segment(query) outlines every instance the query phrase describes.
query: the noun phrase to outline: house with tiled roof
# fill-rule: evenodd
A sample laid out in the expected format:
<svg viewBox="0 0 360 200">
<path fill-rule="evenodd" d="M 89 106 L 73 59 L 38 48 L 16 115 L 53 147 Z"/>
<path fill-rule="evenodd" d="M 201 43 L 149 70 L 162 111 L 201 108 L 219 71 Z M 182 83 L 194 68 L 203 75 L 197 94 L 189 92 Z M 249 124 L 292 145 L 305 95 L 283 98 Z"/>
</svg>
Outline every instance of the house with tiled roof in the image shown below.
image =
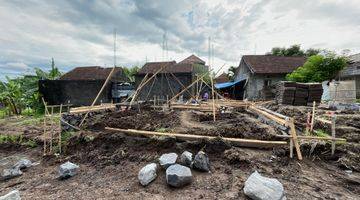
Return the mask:
<svg viewBox="0 0 360 200">
<path fill-rule="evenodd" d="M 191 84 L 195 80 L 198 75 L 203 73 L 209 69 L 205 64 L 205 61 L 194 55 L 192 55 L 177 63 L 176 61 L 153 62 L 149 62 L 145 63 L 143 67 L 139 71 L 136 76 L 136 82 L 135 84 L 137 88 L 146 75 L 149 77 L 157 72 L 157 75 L 144 86 L 139 95 L 139 99 L 144 100 L 149 100 L 154 98 L 155 95 L 158 98 L 163 99 L 170 98 L 181 91 L 185 87 Z M 199 87 L 198 85 L 194 85 L 194 87 L 190 88 L 189 93 L 187 92 L 183 94 L 184 99 L 189 99 L 192 95 L 195 96 L 196 91 Z"/>
<path fill-rule="evenodd" d="M 74 106 L 86 106 L 90 105 L 97 95 L 113 68 L 106 68 L 98 66 L 87 66 L 83 67 L 76 67 L 63 75 L 57 80 L 39 80 L 39 91 L 49 105 L 71 104 Z M 99 97 L 97 104 L 104 103 L 109 103 L 113 101 L 113 95 L 112 95 L 114 87 L 112 86 L 122 83 L 130 81 L 123 72 L 122 68 L 116 67 L 112 75 L 110 80 Z"/>
<path fill-rule="evenodd" d="M 280 81 L 285 80 L 285 76 L 304 64 L 306 61 L 306 57 L 290 56 L 284 56 L 262 55 L 244 55 L 241 60 L 239 66 L 236 70 L 235 75 L 235 79 L 234 84 L 238 84 L 239 88 L 237 91 L 239 99 L 247 99 L 251 100 L 262 99 L 266 99 L 271 91 L 270 92 L 271 86 Z"/>
</svg>

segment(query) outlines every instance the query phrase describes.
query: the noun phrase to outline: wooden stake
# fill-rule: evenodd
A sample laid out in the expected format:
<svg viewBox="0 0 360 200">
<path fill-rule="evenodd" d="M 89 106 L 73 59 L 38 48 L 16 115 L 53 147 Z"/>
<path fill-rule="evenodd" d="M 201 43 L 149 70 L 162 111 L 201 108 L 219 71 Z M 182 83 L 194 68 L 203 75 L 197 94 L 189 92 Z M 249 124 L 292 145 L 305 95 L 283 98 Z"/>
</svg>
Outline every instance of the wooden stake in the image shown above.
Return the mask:
<svg viewBox="0 0 360 200">
<path fill-rule="evenodd" d="M 290 120 L 286 120 L 289 122 L 288 126 L 290 127 L 290 131 L 292 138 L 293 143 L 294 143 L 297 154 L 298 159 L 301 160 L 302 160 L 302 154 L 300 148 L 300 146 L 298 142 L 295 126 L 294 120 L 292 117 Z"/>
<path fill-rule="evenodd" d="M 312 114 L 311 123 L 310 132 L 314 132 L 313 131 L 315 120 L 315 109 L 316 103 L 314 100 L 313 102 Z"/>
<path fill-rule="evenodd" d="M 311 135 L 310 130 L 311 119 L 311 115 L 309 111 L 307 114 L 307 120 L 305 134 L 307 135 Z"/>
<path fill-rule="evenodd" d="M 335 125 L 336 120 L 336 116 L 334 112 L 331 113 L 332 120 L 331 129 L 332 133 L 332 137 L 335 138 L 336 132 L 336 123 Z M 331 155 L 334 155 L 335 151 L 335 145 L 336 143 L 333 139 L 332 144 L 332 148 Z"/>
<path fill-rule="evenodd" d="M 212 95 L 212 101 L 213 115 L 213 120 L 215 123 L 216 119 L 216 115 L 215 104 L 215 100 L 214 85 L 213 78 L 212 76 L 210 77 L 211 81 Z"/>
<path fill-rule="evenodd" d="M 59 136 L 58 140 L 60 140 L 58 142 L 59 154 L 61 154 L 61 138 L 62 134 L 61 125 L 61 120 L 60 120 L 59 119 L 59 124 L 60 128 L 59 132 Z M 62 103 L 60 106 L 59 113 L 60 119 L 61 119 L 62 115 Z"/>
<path fill-rule="evenodd" d="M 110 73 L 109 74 L 107 78 L 101 88 L 97 95 L 93 101 L 91 105 L 91 107 L 95 105 L 102 92 L 106 86 L 108 82 L 112 76 L 113 72 L 114 72 L 116 67 L 114 66 Z M 81 127 L 88 115 L 90 111 L 87 111 L 79 126 L 80 127 Z"/>
<path fill-rule="evenodd" d="M 137 136 L 141 136 L 140 135 L 149 137 L 154 136 L 164 136 L 175 137 L 181 140 L 210 140 L 218 138 L 213 136 L 195 135 L 190 134 L 168 133 L 161 132 L 147 131 L 142 130 L 126 129 L 121 129 L 115 128 L 105 127 L 105 130 L 114 131 L 125 133 Z M 234 138 L 230 138 L 222 137 L 221 139 L 223 140 L 231 143 L 238 146 L 248 147 L 267 148 L 271 148 L 275 146 L 283 146 L 287 144 L 287 142 L 283 141 L 270 141 L 258 140 L 248 139 Z"/>
</svg>

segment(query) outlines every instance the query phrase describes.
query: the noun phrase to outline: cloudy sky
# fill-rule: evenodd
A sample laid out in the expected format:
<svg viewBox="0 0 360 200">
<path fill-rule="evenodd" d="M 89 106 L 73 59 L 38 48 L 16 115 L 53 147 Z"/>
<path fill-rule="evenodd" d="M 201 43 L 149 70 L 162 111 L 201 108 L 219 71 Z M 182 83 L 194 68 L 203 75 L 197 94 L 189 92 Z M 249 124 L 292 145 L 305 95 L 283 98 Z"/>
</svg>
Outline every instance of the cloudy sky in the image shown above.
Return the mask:
<svg viewBox="0 0 360 200">
<path fill-rule="evenodd" d="M 97 0 L 60 0 L 56 1 L 36 0 L 0 0 L 0 62 L 1 78 L 6 75 L 12 76 L 32 72 L 34 67 L 50 69 L 50 61 L 53 56 L 57 66 L 64 72 L 78 66 L 100 65 L 109 67 L 113 66 L 113 33 L 115 28 L 117 33 L 117 64 L 124 66 L 142 65 L 145 61 L 180 60 L 191 54 L 196 54 L 208 62 L 208 38 L 211 37 L 211 45 L 213 50 L 212 65 L 216 68 L 224 64 L 229 65 L 238 65 L 242 54 L 263 54 L 269 51 L 274 46 L 286 47 L 292 44 L 300 44 L 304 48 L 323 48 L 340 52 L 345 49 L 351 50 L 351 54 L 360 53 L 360 5 L 359 0 L 259 0 L 202 0 L 198 1 L 188 0 Z M 163 51 L 162 44 L 166 32 L 167 51 Z"/>
</svg>

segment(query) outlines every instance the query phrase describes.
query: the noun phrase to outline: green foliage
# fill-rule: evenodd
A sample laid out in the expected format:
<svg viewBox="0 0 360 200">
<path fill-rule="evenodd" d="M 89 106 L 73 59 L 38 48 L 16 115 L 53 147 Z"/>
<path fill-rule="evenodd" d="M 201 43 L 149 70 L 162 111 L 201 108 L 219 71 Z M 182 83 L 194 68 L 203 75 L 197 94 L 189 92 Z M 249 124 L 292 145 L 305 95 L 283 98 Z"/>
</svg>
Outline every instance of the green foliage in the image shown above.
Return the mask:
<svg viewBox="0 0 360 200">
<path fill-rule="evenodd" d="M 130 81 L 131 82 L 135 82 L 135 76 L 138 72 L 141 69 L 137 66 L 136 66 L 129 68 L 125 67 L 121 67 L 123 68 L 123 71 L 125 75 Z"/>
<path fill-rule="evenodd" d="M 165 128 L 159 128 L 154 131 L 159 132 L 163 132 L 161 133 L 167 132 L 167 129 Z"/>
<path fill-rule="evenodd" d="M 281 47 L 276 47 L 272 48 L 271 52 L 267 53 L 267 55 L 286 56 L 304 56 L 309 57 L 315 55 L 316 55 L 322 50 L 318 49 L 314 49 L 312 48 L 305 50 L 307 51 L 302 50 L 300 45 L 295 44 L 295 45 L 290 46 L 289 48 Z"/>
<path fill-rule="evenodd" d="M 22 114 L 22 110 L 27 110 L 31 109 L 37 111 L 41 110 L 42 106 L 40 99 L 40 95 L 38 89 L 38 81 L 42 79 L 49 79 L 54 80 L 61 76 L 61 73 L 55 65 L 53 58 L 51 64 L 51 69 L 48 73 L 44 71 L 39 68 L 35 68 L 36 75 L 24 75 L 24 76 L 11 79 L 8 77 L 6 77 L 6 81 L 0 83 L 0 102 L 8 108 L 13 113 L 17 115 Z"/>
<path fill-rule="evenodd" d="M 233 66 L 231 66 L 228 70 L 227 75 L 230 81 L 234 81 L 235 77 L 235 73 L 237 68 Z"/>
<path fill-rule="evenodd" d="M 35 141 L 31 139 L 30 140 L 26 140 L 28 141 L 22 143 L 22 144 L 31 148 L 36 148 L 38 146 L 36 142 L 37 141 Z"/>
<path fill-rule="evenodd" d="M 308 58 L 305 64 L 286 76 L 286 79 L 290 81 L 303 82 L 320 82 L 328 80 L 335 78 L 336 74 L 345 67 L 347 62 L 345 57 L 337 56 L 334 54 L 327 54 L 326 56 L 318 55 L 312 56 Z"/>
<path fill-rule="evenodd" d="M 315 135 L 319 137 L 330 137 L 330 134 L 325 131 L 321 129 L 317 130 L 314 130 Z"/>
</svg>

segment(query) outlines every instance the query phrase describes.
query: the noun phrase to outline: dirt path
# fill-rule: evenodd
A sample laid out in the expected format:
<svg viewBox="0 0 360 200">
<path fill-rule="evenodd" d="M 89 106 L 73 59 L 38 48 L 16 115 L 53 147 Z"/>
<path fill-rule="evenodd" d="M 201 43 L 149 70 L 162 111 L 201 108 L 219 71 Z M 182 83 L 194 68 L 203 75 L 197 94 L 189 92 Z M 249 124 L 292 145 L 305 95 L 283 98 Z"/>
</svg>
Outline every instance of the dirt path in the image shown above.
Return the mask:
<svg viewBox="0 0 360 200">
<path fill-rule="evenodd" d="M 210 125 L 206 125 L 194 120 L 192 116 L 192 115 L 191 111 L 184 111 L 180 112 L 180 122 L 183 127 L 190 128 L 198 128 L 207 130 L 216 128 Z"/>
</svg>

